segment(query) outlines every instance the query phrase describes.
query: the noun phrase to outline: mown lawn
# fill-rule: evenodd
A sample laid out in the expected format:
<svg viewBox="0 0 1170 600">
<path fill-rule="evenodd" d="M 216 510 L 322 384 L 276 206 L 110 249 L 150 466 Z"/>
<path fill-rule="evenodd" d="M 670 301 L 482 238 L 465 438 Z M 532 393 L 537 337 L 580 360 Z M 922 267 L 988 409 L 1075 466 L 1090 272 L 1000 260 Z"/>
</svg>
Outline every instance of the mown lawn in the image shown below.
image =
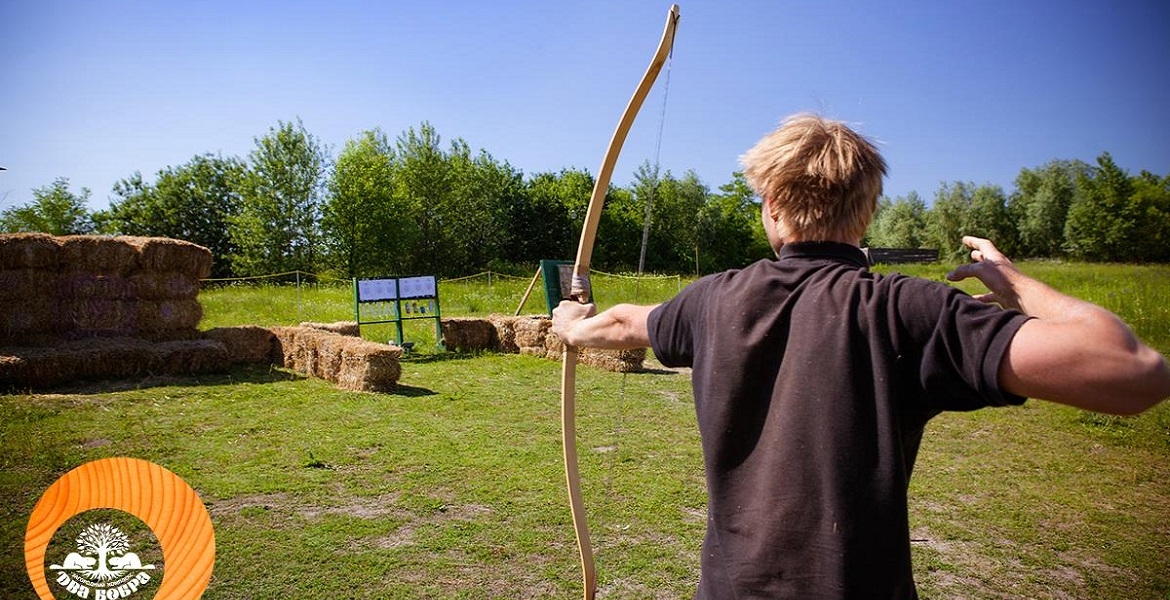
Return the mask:
<svg viewBox="0 0 1170 600">
<path fill-rule="evenodd" d="M 202 495 L 217 531 L 217 563 L 207 598 L 571 598 L 579 595 L 579 573 L 560 463 L 558 364 L 518 355 L 438 355 L 422 352 L 404 364 L 403 387 L 393 394 L 353 393 L 275 368 L 249 368 L 214 377 L 88 383 L 48 393 L 0 395 L 0 598 L 32 597 L 22 560 L 23 531 L 36 498 L 55 478 L 83 462 L 109 456 L 132 456 L 156 462 L 178 473 Z M 1018 408 L 942 415 L 929 426 L 911 488 L 912 534 L 919 588 L 924 598 L 1169 598 L 1170 589 L 1170 405 L 1133 418 L 1094 416 L 1040 401 Z M 680 598 L 693 592 L 705 517 L 701 462 L 687 375 L 663 370 L 625 375 L 578 369 L 578 419 L 585 497 L 598 554 L 602 598 Z M 1024 269 L 1069 292 L 1109 305 L 1165 354 L 1170 349 L 1170 268 L 1028 263 Z M 352 319 L 347 287 L 231 288 L 204 291 L 205 326 Z M 512 312 L 528 281 L 470 281 L 440 286 L 445 315 Z M 673 279 L 633 290 L 615 280 L 598 288 L 599 299 L 651 302 L 670 296 L 679 285 Z M 900 269 L 939 279 L 947 268 L 930 266 Z M 525 312 L 542 311 L 543 299 L 534 296 Z"/>
</svg>

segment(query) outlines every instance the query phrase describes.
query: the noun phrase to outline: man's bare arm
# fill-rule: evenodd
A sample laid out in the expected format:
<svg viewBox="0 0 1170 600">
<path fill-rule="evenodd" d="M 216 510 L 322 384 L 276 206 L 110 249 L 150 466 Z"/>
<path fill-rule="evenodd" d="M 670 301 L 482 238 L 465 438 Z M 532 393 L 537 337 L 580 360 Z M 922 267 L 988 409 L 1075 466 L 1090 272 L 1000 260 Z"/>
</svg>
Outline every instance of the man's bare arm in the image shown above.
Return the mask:
<svg viewBox="0 0 1170 600">
<path fill-rule="evenodd" d="M 645 306 L 626 304 L 619 304 L 599 314 L 595 314 L 596 308 L 591 304 L 582 304 L 570 301 L 562 301 L 553 312 L 553 322 L 552 331 L 566 343 L 572 346 L 605 349 L 630 349 L 648 347 L 650 343 L 648 333 L 647 318 L 649 314 L 657 305 Z"/>
<path fill-rule="evenodd" d="M 1024 275 L 989 240 L 964 236 L 963 241 L 972 251 L 973 263 L 959 267 L 947 277 L 953 281 L 974 277 L 984 283 L 991 292 L 977 297 L 982 300 L 1017 309 L 1034 318 L 1023 324 L 1013 338 L 999 368 L 999 384 L 1004 390 L 1022 396 L 1053 401 L 1095 411 L 1116 414 L 1135 414 L 1151 407 L 1170 396 L 1170 368 L 1162 355 L 1141 342 L 1125 323 L 1113 313 L 1091 303 L 1068 296 Z"/>
</svg>

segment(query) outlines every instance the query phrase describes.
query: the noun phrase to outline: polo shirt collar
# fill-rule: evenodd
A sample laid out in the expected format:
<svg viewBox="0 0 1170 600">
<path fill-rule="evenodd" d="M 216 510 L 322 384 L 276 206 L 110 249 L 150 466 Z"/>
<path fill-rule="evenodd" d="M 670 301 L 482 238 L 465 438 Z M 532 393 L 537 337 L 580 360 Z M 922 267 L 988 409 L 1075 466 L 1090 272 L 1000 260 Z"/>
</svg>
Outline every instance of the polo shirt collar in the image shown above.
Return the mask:
<svg viewBox="0 0 1170 600">
<path fill-rule="evenodd" d="M 859 267 L 868 268 L 868 261 L 863 251 L 856 246 L 838 242 L 826 242 L 800 242 L 783 244 L 779 254 L 779 260 L 794 259 L 826 259 L 853 264 Z"/>
</svg>

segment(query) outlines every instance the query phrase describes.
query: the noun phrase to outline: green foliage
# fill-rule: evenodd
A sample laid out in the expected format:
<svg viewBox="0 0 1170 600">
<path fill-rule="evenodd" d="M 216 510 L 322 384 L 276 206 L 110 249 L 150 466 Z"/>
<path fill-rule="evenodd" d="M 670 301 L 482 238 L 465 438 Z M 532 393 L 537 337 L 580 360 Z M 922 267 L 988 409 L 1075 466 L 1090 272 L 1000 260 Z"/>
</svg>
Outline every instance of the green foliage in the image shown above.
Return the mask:
<svg viewBox="0 0 1170 600">
<path fill-rule="evenodd" d="M 1119 168 L 1109 154 L 1105 153 L 1097 158 L 1098 166 L 1092 174 L 1081 174 L 1077 180 L 1078 194 L 1069 210 L 1065 231 L 1065 248 L 1076 258 L 1101 261 L 1120 261 L 1132 256 L 1130 248 L 1134 240 L 1133 234 L 1137 224 L 1129 201 L 1133 188 L 1132 182 L 1126 173 Z"/>
<path fill-rule="evenodd" d="M 232 260 L 235 272 L 242 275 L 254 275 L 296 270 L 313 271 L 317 266 L 321 247 L 320 224 L 322 191 L 329 160 L 327 153 L 318 140 L 304 128 L 299 118 L 295 124 L 282 122 L 269 130 L 268 134 L 255 140 L 256 147 L 248 156 L 248 168 L 241 181 L 240 190 L 241 202 L 240 211 L 229 218 L 231 240 L 238 249 Z"/>
<path fill-rule="evenodd" d="M 75 194 L 69 190 L 69 178 L 59 177 L 50 185 L 33 189 L 33 201 L 25 205 L 4 210 L 0 215 L 0 232 L 40 232 L 55 235 L 67 235 L 91 233 L 95 227 L 93 219 L 88 210 L 87 203 L 91 193 L 89 189 L 82 188 L 80 194 Z"/>
<path fill-rule="evenodd" d="M 263 275 L 293 271 L 363 277 L 425 273 L 453 277 L 486 270 L 525 272 L 545 258 L 573 259 L 595 179 L 587 170 L 570 169 L 529 175 L 458 138 L 446 144 L 431 123 L 409 128 L 392 140 L 381 130 L 366 131 L 347 141 L 334 165 L 328 149 L 298 121 L 273 126 L 244 161 L 205 154 L 158 172 L 152 184 L 136 173 L 114 185 L 111 209 L 90 214 L 85 206 L 90 192 L 70 193 L 66 178 L 34 191 L 34 203 L 0 212 L 0 230 L 155 235 L 189 240 L 212 249 L 216 277 Z M 1094 167 L 1079 161 L 1055 161 L 1019 172 L 1010 195 L 997 186 L 960 181 L 940 184 L 929 207 L 916 191 L 892 200 L 882 197 L 862 245 L 901 248 L 938 248 L 944 261 L 964 259 L 968 253 L 959 240 L 964 234 L 988 237 L 1013 258 L 1072 258 L 1085 261 L 1170 262 L 1170 175 L 1129 175 L 1105 152 Z M 679 177 L 644 161 L 629 185 L 609 184 L 591 267 L 607 271 L 703 274 L 741 266 L 773 254 L 760 223 L 760 205 L 740 172 L 713 192 L 692 170 Z"/>
<path fill-rule="evenodd" d="M 925 232 L 927 207 L 916 192 L 911 191 L 906 197 L 898 197 L 892 202 L 884 198 L 879 203 L 878 209 L 867 234 L 865 245 L 876 247 L 903 248 L 920 248 L 928 244 Z"/>
<path fill-rule="evenodd" d="M 939 249 L 940 257 L 952 259 L 961 257 L 965 252 L 961 243 L 961 238 L 965 233 L 975 189 L 974 183 L 964 182 L 942 183 L 936 193 L 934 203 L 926 217 L 926 233 L 928 245 Z"/>
<path fill-rule="evenodd" d="M 245 172 L 244 164 L 238 159 L 205 154 L 195 156 L 188 163 L 175 167 L 167 167 L 159 171 L 153 184 L 146 183 L 139 172 L 116 183 L 113 191 L 118 198 L 112 201 L 110 209 L 103 216 L 103 233 L 176 238 L 192 242 L 210 249 L 213 257 L 212 277 L 225 277 L 231 275 L 231 258 L 238 251 L 229 234 L 230 220 L 240 207 L 241 199 L 238 190 Z"/>
<path fill-rule="evenodd" d="M 415 245 L 417 230 L 411 226 L 411 214 L 407 206 L 395 196 L 397 165 L 393 147 L 384 133 L 376 129 L 348 141 L 336 161 L 333 177 L 329 181 L 329 195 L 323 210 L 322 225 L 330 266 L 351 277 L 370 277 L 403 271 L 411 249 Z"/>
<path fill-rule="evenodd" d="M 634 189 L 636 204 L 643 206 L 643 218 L 649 218 L 645 265 L 642 271 L 661 272 L 695 272 L 698 268 L 697 262 L 702 211 L 709 197 L 709 192 L 693 171 L 688 171 L 681 180 L 674 177 L 668 170 L 662 178 L 657 177 L 656 169 L 651 169 L 649 163 L 644 163 L 636 178 Z M 639 257 L 638 267 L 642 263 Z"/>
<path fill-rule="evenodd" d="M 1170 261 L 1170 175 L 1159 177 L 1144 170 L 1132 180 L 1133 192 L 1130 198 L 1129 212 L 1136 222 L 1130 247 L 1134 260 L 1138 260 L 1165 263 Z"/>
<path fill-rule="evenodd" d="M 925 219 L 928 244 L 940 249 L 940 258 L 960 259 L 969 251 L 962 245 L 961 238 L 968 234 L 992 239 L 1006 252 L 1011 253 L 1017 245 L 1014 225 L 1010 219 L 1004 193 L 999 187 L 987 185 L 978 186 L 969 182 L 956 182 L 952 184 L 942 184 L 937 192 L 934 204 L 926 214 Z"/>
<path fill-rule="evenodd" d="M 1088 173 L 1090 166 L 1080 161 L 1063 161 L 1055 160 L 1035 169 L 1022 169 L 1015 181 L 1016 191 L 1012 193 L 1009 202 L 1009 213 L 1016 224 L 1019 246 L 1017 254 L 1022 257 L 1058 257 L 1064 254 L 1064 232 L 1068 211 L 1076 195 L 1078 178 Z"/>
<path fill-rule="evenodd" d="M 556 173 L 540 173 L 530 176 L 525 183 L 525 192 L 504 208 L 508 235 L 504 243 L 503 256 L 508 262 L 534 265 L 539 259 L 571 257 L 575 250 L 580 228 L 595 180 L 587 171 L 566 169 Z"/>
<path fill-rule="evenodd" d="M 741 172 L 735 172 L 731 182 L 720 187 L 721 194 L 710 196 L 700 209 L 696 250 L 697 258 L 696 273 L 708 273 L 742 267 L 754 261 L 773 255 L 761 225 L 760 205 L 756 201 Z"/>
</svg>

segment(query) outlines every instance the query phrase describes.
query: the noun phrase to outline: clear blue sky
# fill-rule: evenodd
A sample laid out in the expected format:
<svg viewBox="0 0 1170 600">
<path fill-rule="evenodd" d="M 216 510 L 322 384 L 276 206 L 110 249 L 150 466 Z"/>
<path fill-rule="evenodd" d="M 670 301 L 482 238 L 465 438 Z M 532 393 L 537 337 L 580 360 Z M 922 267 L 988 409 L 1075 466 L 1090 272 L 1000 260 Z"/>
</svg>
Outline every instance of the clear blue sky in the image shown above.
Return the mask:
<svg viewBox="0 0 1170 600">
<path fill-rule="evenodd" d="M 243 157 L 276 122 L 297 119 L 336 153 L 360 131 L 379 127 L 392 137 L 429 120 L 446 141 L 459 137 L 528 174 L 574 166 L 595 173 L 614 126 L 658 41 L 669 3 L 643 1 L 569 2 L 529 1 L 356 2 L 340 1 L 106 1 L 7 0 L 0 7 L 0 167 L 0 209 L 31 201 L 31 189 L 68 176 L 75 191 L 89 187 L 94 208 L 106 208 L 113 184 L 139 170 L 151 182 L 158 170 L 207 152 Z M 904 2 L 683 0 L 663 119 L 664 73 L 633 128 L 613 181 L 626 186 L 640 163 L 653 159 L 661 124 L 661 166 L 679 175 L 692 168 L 712 190 L 729 181 L 739 155 L 787 114 L 808 109 L 850 122 L 879 142 L 891 168 L 885 191 L 893 198 L 915 190 L 929 201 L 941 181 L 1001 184 L 1009 192 L 1018 171 L 1056 158 L 1092 161 L 1105 150 L 1126 170 L 1170 174 L 1170 8 L 1166 1 L 1021 1 L 1017 0 Z"/>
</svg>

